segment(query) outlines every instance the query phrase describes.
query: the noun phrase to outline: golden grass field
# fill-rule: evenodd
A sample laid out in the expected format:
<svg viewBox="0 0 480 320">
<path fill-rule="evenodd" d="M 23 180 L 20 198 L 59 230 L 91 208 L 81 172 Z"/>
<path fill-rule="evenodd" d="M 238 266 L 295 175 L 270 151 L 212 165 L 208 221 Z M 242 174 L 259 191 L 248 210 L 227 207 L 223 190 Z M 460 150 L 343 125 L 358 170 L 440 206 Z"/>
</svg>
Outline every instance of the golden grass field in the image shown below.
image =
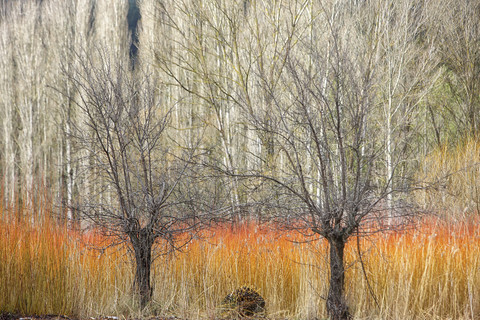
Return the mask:
<svg viewBox="0 0 480 320">
<path fill-rule="evenodd" d="M 328 270 L 326 245 L 322 240 L 305 243 L 296 243 L 301 237 L 292 233 L 281 233 L 270 226 L 260 226 L 254 223 L 246 223 L 236 228 L 218 227 L 206 231 L 202 237 L 190 243 L 184 252 L 156 259 L 153 273 L 154 295 L 148 312 L 191 319 L 214 319 L 217 315 L 216 308 L 224 296 L 233 289 L 244 284 L 255 286 L 265 299 L 269 318 L 313 319 L 326 317 L 323 297 L 327 294 Z M 480 319 L 480 225 L 472 221 L 450 222 L 429 218 L 407 232 L 373 235 L 360 241 L 362 255 L 370 283 L 378 301 L 378 306 L 370 294 L 359 261 L 356 240 L 352 237 L 347 248 L 346 290 L 352 313 L 359 319 Z M 101 240 L 91 235 L 80 235 L 49 219 L 50 203 L 41 199 L 35 208 L 0 209 L 0 311 L 24 314 L 62 314 L 83 318 L 103 315 L 136 316 L 132 295 L 133 271 L 125 248 L 113 248 L 103 251 L 89 249 L 87 244 Z M 41 217 L 33 221 L 32 216 Z"/>
</svg>

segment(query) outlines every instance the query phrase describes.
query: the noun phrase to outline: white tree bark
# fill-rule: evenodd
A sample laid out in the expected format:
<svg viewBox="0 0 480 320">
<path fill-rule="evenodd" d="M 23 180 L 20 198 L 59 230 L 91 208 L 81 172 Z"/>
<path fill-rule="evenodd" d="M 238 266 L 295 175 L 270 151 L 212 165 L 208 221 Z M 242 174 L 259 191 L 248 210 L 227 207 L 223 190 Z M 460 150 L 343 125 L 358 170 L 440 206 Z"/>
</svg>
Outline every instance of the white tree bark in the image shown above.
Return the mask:
<svg viewBox="0 0 480 320">
<path fill-rule="evenodd" d="M 5 20 L 0 22 L 0 68 L 2 71 L 0 74 L 0 112 L 1 116 L 2 132 L 1 136 L 3 149 L 2 162 L 2 172 L 4 187 L 4 200 L 6 205 L 10 205 L 14 204 L 16 186 L 15 185 L 15 150 L 13 138 L 14 136 L 14 122 L 13 118 L 14 112 L 13 108 L 14 94 L 13 82 L 11 81 L 14 72 L 12 64 L 13 55 L 11 44 L 12 39 L 8 27 L 8 21 Z"/>
</svg>

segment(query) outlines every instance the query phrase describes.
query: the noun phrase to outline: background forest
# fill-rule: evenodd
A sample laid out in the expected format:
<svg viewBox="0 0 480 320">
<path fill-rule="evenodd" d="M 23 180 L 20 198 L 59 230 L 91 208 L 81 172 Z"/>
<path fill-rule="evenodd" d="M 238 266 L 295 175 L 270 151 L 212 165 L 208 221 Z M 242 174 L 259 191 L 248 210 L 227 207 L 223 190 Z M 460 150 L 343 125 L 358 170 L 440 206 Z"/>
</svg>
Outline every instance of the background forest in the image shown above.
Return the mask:
<svg viewBox="0 0 480 320">
<path fill-rule="evenodd" d="M 351 314 L 360 318 L 477 318 L 480 314 L 479 230 L 475 223 L 480 203 L 480 34 L 480 1 L 428 0 L 291 0 L 267 1 L 245 0 L 148 0 L 126 1 L 92 0 L 0 0 L 0 142 L 2 261 L 12 261 L 0 268 L 0 288 L 11 293 L 0 299 L 0 311 L 28 313 L 63 313 L 83 316 L 136 313 L 129 295 L 135 276 L 127 265 L 123 247 L 106 255 L 87 252 L 90 245 L 110 247 L 101 234 L 79 234 L 78 227 L 103 226 L 107 235 L 129 242 L 116 233 L 126 223 L 111 212 L 174 208 L 159 238 L 169 245 L 153 268 L 150 312 L 195 317 L 213 317 L 219 298 L 238 285 L 253 283 L 266 298 L 270 317 L 323 317 L 332 312 L 324 306 L 328 289 L 328 245 L 335 245 L 334 228 L 342 226 L 341 246 L 351 237 L 369 236 L 345 247 L 345 292 Z M 205 241 L 171 240 L 186 231 L 197 240 L 197 226 L 206 219 Z M 120 150 L 119 178 L 111 175 L 108 150 Z M 411 234 L 399 226 L 419 213 L 428 215 Z M 309 232 L 296 233 L 291 221 L 303 221 Z M 211 226 L 220 221 L 233 222 L 230 230 Z M 150 220 L 142 216 L 135 221 L 143 228 Z M 117 189 L 129 192 L 126 206 Z M 265 230 L 259 224 L 273 218 Z M 169 255 L 183 248 L 186 254 Z M 86 241 L 69 242 L 77 237 Z"/>
<path fill-rule="evenodd" d="M 141 18 L 138 23 L 136 53 L 132 52 L 127 16 L 129 8 L 128 1 L 3 1 L 1 16 L 1 124 L 2 128 L 0 161 L 4 190 L 4 203 L 12 203 L 17 196 L 29 195 L 37 186 L 44 186 L 67 205 L 95 188 L 95 182 L 80 170 L 78 160 L 86 161 L 75 147 L 69 134 L 72 124 L 82 125 L 82 115 L 72 101 L 77 93 L 70 87 L 62 69 L 74 68 L 77 62 L 74 53 L 94 57 L 99 47 L 106 48 L 116 61 L 135 65 L 133 73 L 144 69 L 154 80 L 160 108 L 172 109 L 169 134 L 176 137 L 179 145 L 190 146 L 201 131 L 203 136 L 202 147 L 209 150 L 211 157 L 231 170 L 265 166 L 260 155 L 269 152 L 276 154 L 275 146 L 269 146 L 265 131 L 254 127 L 247 118 L 252 108 L 259 121 L 269 121 L 259 113 L 268 113 L 281 98 L 290 104 L 295 98 L 295 82 L 288 73 L 289 63 L 295 63 L 298 69 L 328 79 L 327 54 L 333 54 L 333 32 L 349 62 L 359 64 L 354 77 L 369 76 L 368 103 L 372 106 L 368 121 L 382 150 L 383 156 L 378 158 L 378 170 L 384 171 L 384 177 L 390 176 L 399 153 L 407 155 L 401 165 L 411 176 L 420 175 L 423 181 L 434 181 L 437 176 L 453 174 L 442 188 L 421 196 L 421 205 L 448 208 L 459 213 L 476 211 L 478 199 L 475 182 L 476 140 L 479 123 L 480 51 L 478 14 L 479 4 L 474 1 L 397 1 L 393 2 L 339 1 L 314 2 L 302 1 L 252 2 L 185 1 L 175 2 L 142 1 L 138 3 Z M 249 194 L 237 188 L 232 201 L 240 201 Z M 455 173 L 471 180 L 467 183 L 455 183 Z M 272 158 L 280 168 L 286 165 L 286 159 Z M 365 89 L 352 87 L 352 91 Z"/>
</svg>

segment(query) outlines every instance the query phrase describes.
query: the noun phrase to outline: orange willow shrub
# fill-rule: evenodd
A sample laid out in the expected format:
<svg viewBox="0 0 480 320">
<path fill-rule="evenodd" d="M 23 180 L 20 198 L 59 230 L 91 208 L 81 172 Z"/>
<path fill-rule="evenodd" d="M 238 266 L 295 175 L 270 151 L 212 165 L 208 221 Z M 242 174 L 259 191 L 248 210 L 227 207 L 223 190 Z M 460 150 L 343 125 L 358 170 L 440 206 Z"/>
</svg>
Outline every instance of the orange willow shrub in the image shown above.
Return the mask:
<svg viewBox="0 0 480 320">
<path fill-rule="evenodd" d="M 44 228 L 35 228 L 23 218 L 17 218 L 13 217 L 2 221 L 0 228 L 0 258 L 1 262 L 0 267 L 0 286 L 2 294 L 0 298 L 2 310 L 25 312 L 36 310 L 43 313 L 49 313 L 55 310 L 71 310 L 72 306 L 68 301 L 68 287 L 69 283 L 68 274 L 68 254 L 67 243 L 64 231 L 59 228 L 46 233 Z M 49 223 L 45 221 L 41 223 Z"/>
<path fill-rule="evenodd" d="M 315 294 L 320 290 L 318 284 L 323 288 L 325 286 L 324 267 L 318 268 L 323 262 L 323 255 L 315 255 L 302 244 L 293 242 L 297 237 L 292 234 L 280 234 L 271 229 L 253 224 L 246 223 L 236 228 L 220 227 L 204 232 L 200 238 L 189 245 L 184 252 L 171 256 L 156 264 L 155 299 L 167 309 L 179 309 L 186 312 L 183 316 L 192 317 L 213 316 L 217 305 L 230 291 L 243 285 L 252 285 L 267 301 L 267 310 L 271 316 L 289 316 L 306 315 L 306 310 L 313 316 L 317 312 L 319 296 Z M 324 247 L 321 242 L 317 242 L 315 249 Z M 304 307 L 311 304 L 313 310 Z"/>
<path fill-rule="evenodd" d="M 446 223 L 430 218 L 408 232 L 384 234 L 377 234 L 360 240 L 361 255 L 370 286 L 377 301 L 372 296 L 359 261 L 356 239 L 351 239 L 346 248 L 346 290 L 349 304 L 356 318 L 401 319 L 477 319 L 480 315 L 480 227 L 475 222 Z M 277 232 L 250 224 L 234 230 L 224 229 L 211 231 L 210 236 L 192 243 L 185 252 L 156 265 L 156 300 L 168 310 L 181 310 L 188 317 L 201 317 L 213 315 L 215 306 L 227 292 L 243 284 L 254 285 L 266 301 L 270 317 L 289 317 L 304 318 L 325 317 L 324 301 L 328 291 L 328 262 L 325 242 L 297 243 L 290 241 L 297 237 L 292 234 L 279 235 Z"/>
<path fill-rule="evenodd" d="M 419 225 L 417 229 L 408 232 L 385 235 L 379 235 L 363 241 L 363 249 L 367 251 L 364 256 L 369 279 L 379 303 L 378 308 L 366 292 L 367 288 L 358 263 L 347 272 L 347 291 L 358 316 L 366 317 L 370 314 L 376 314 L 381 318 L 408 319 L 478 319 L 480 315 L 480 225 L 475 221 L 448 223 L 431 218 Z"/>
<path fill-rule="evenodd" d="M 218 304 L 228 292 L 244 284 L 255 286 L 266 301 L 269 318 L 291 317 L 306 319 L 325 317 L 324 302 L 328 288 L 328 252 L 324 241 L 311 241 L 292 233 L 283 233 L 251 223 L 234 228 L 218 227 L 208 230 L 180 253 L 157 257 L 153 272 L 154 297 L 149 311 L 165 314 L 173 314 L 190 319 L 215 317 Z M 370 294 L 361 266 L 355 237 L 348 243 L 346 254 L 346 289 L 348 302 L 356 319 L 476 319 L 480 317 L 480 229 L 478 221 L 450 223 L 430 219 L 409 232 L 374 235 L 360 240 L 361 254 L 371 289 L 375 294 L 378 305 Z M 97 243 L 105 240 L 92 234 L 82 236 L 48 218 L 52 208 L 46 203 L 35 209 L 24 208 L 10 209 L 0 208 L 0 312 L 13 312 L 27 314 L 65 314 L 83 317 L 102 315 L 133 315 L 134 309 L 131 294 L 133 276 L 131 264 L 124 248 L 112 248 L 105 251 L 90 250 L 86 244 Z M 32 214 L 38 218 L 32 221 Z"/>
<path fill-rule="evenodd" d="M 64 225 L 58 224 L 51 216 L 52 208 L 51 201 L 44 199 L 34 208 L 16 205 L 9 208 L 0 207 L 0 312 L 8 312 L 26 314 L 66 314 L 78 316 L 93 315 L 105 312 L 114 312 L 121 301 L 126 301 L 130 284 L 124 280 L 132 281 L 123 261 L 123 254 L 110 250 L 101 255 L 99 251 L 89 249 L 81 244 L 85 243 L 78 234 L 70 230 Z M 122 292 L 122 299 L 118 298 Z"/>
</svg>

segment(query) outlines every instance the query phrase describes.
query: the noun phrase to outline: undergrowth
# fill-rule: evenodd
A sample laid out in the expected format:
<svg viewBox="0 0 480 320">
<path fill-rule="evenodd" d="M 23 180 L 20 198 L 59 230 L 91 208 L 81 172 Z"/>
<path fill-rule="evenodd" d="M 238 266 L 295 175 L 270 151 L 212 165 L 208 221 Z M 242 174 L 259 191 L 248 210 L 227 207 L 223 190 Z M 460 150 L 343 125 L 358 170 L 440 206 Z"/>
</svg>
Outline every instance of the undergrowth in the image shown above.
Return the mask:
<svg viewBox="0 0 480 320">
<path fill-rule="evenodd" d="M 293 233 L 281 233 L 270 226 L 260 226 L 254 223 L 245 223 L 234 228 L 227 226 L 210 229 L 180 252 L 174 255 L 158 257 L 153 272 L 154 295 L 147 311 L 154 314 L 171 315 L 192 319 L 217 317 L 217 306 L 228 292 L 243 285 L 253 285 L 265 299 L 268 317 L 309 319 L 325 317 L 324 299 L 328 288 L 328 269 L 326 243 L 321 240 L 311 242 Z M 360 265 L 355 239 L 351 239 L 346 249 L 346 289 L 348 302 L 352 312 L 358 319 L 474 319 L 480 317 L 480 228 L 475 221 L 447 222 L 431 218 L 410 231 L 375 235 L 360 240 L 361 255 L 368 278 L 367 284 Z M 73 232 L 50 216 L 53 211 L 47 201 L 35 208 L 20 207 L 0 208 L 0 293 L 0 311 L 24 314 L 63 314 L 80 317 L 107 315 L 137 316 L 132 296 L 133 269 L 125 248 L 112 248 L 102 251 L 90 249 L 86 244 L 98 241 L 93 234 L 87 235 Z"/>
</svg>

